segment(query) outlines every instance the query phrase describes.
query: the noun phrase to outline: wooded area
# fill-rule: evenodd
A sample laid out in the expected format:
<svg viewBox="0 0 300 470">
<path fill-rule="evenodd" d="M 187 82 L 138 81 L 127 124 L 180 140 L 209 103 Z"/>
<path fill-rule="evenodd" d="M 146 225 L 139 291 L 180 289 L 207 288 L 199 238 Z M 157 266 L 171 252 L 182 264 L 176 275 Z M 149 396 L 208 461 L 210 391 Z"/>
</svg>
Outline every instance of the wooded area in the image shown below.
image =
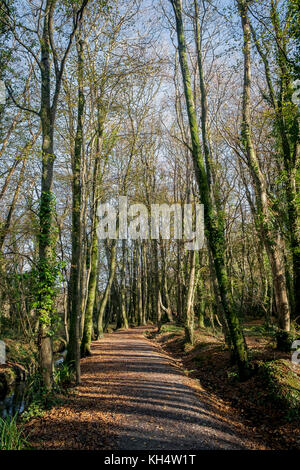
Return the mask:
<svg viewBox="0 0 300 470">
<path fill-rule="evenodd" d="M 293 376 L 293 414 L 300 417 L 300 360 L 291 362 L 292 353 L 300 346 L 300 219 L 300 149 L 299 126 L 300 84 L 300 0 L 0 0 L 0 79 L 5 85 L 6 99 L 0 106 L 0 338 L 6 344 L 8 364 L 0 365 L 0 390 L 2 398 L 9 394 L 11 366 L 19 363 L 29 376 L 27 422 L 39 416 L 31 405 L 38 399 L 39 408 L 49 408 L 70 384 L 85 386 L 81 376 L 81 359 L 93 356 L 93 345 L 103 342 L 106 334 L 143 326 L 149 339 L 179 336 L 183 357 L 215 338 L 226 356 L 220 373 L 236 376 L 235 388 L 247 386 L 264 368 L 279 367 L 279 373 Z M 115 237 L 101 240 L 97 232 L 100 204 L 109 203 L 117 209 L 119 198 L 127 196 L 128 205 L 143 204 L 150 212 L 152 205 L 204 204 L 204 248 L 189 251 L 186 238 Z M 217 370 L 212 354 L 207 376 Z M 259 355 L 251 341 L 251 335 L 258 336 Z M 117 230 L 120 234 L 122 221 L 118 218 Z M 137 212 L 128 212 L 129 221 Z"/>
</svg>

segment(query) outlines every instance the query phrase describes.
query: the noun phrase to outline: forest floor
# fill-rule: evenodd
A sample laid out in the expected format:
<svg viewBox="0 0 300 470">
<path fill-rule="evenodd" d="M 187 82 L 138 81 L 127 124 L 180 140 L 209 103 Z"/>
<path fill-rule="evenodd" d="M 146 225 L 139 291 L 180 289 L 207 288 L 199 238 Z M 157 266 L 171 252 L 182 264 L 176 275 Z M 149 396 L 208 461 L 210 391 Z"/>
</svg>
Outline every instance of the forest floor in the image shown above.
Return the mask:
<svg viewBox="0 0 300 470">
<path fill-rule="evenodd" d="M 29 440 L 33 449 L 74 449 L 139 450 L 246 449 L 262 449 L 266 448 L 262 438 L 245 426 L 239 415 L 223 402 L 216 394 L 204 389 L 198 380 L 188 377 L 181 363 L 162 350 L 159 345 L 145 337 L 145 330 L 154 332 L 153 327 L 140 327 L 106 334 L 104 338 L 92 344 L 92 356 L 82 360 L 82 383 L 71 396 L 65 399 L 64 403 L 51 409 L 41 418 L 35 418 L 26 425 L 26 430 L 30 433 Z"/>
<path fill-rule="evenodd" d="M 163 326 L 160 334 L 151 331 L 146 335 L 155 341 L 162 350 L 175 358 L 188 376 L 198 381 L 205 390 L 207 397 L 219 408 L 222 416 L 235 416 L 235 422 L 248 436 L 254 436 L 255 441 L 259 443 L 265 443 L 266 447 L 273 450 L 300 450 L 300 424 L 299 413 L 295 416 L 281 403 L 275 400 L 272 391 L 268 390 L 264 378 L 259 374 L 255 374 L 248 380 L 244 382 L 238 382 L 236 366 L 231 364 L 228 349 L 224 347 L 223 336 L 208 329 L 197 329 L 195 333 L 195 343 L 193 347 L 184 343 L 184 329 L 171 324 Z M 291 364 L 291 353 L 278 352 L 275 348 L 273 335 L 268 335 L 261 321 L 253 321 L 244 325 L 244 331 L 252 365 L 264 364 L 273 361 L 283 360 Z M 298 390 L 300 381 L 300 365 L 294 365 L 293 369 L 298 376 Z M 279 371 L 280 379 L 285 377 L 285 372 Z M 295 388 L 291 387 L 292 393 Z"/>
</svg>

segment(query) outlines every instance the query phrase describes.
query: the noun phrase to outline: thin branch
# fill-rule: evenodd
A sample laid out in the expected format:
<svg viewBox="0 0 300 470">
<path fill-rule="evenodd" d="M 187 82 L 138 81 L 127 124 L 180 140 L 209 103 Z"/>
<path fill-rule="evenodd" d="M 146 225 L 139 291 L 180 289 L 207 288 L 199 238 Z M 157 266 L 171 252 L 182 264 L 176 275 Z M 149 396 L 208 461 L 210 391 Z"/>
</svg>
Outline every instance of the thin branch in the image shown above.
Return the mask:
<svg viewBox="0 0 300 470">
<path fill-rule="evenodd" d="M 15 105 L 15 106 L 24 111 L 28 112 L 33 113 L 38 116 L 40 117 L 40 113 L 35 110 L 31 109 L 19 104 L 15 99 L 14 97 L 11 89 L 7 82 L 5 82 L 5 85 L 9 95 Z"/>
</svg>

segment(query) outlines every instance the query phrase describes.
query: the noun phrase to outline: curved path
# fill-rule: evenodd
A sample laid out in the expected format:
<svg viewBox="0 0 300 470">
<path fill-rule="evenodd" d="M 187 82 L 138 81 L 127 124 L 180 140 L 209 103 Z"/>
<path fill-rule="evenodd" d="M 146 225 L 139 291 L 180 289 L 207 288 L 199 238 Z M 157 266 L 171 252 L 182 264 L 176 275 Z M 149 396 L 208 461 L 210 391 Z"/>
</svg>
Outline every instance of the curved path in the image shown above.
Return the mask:
<svg viewBox="0 0 300 470">
<path fill-rule="evenodd" d="M 93 343 L 93 355 L 82 360 L 82 383 L 75 396 L 62 406 L 51 410 L 44 418 L 32 424 L 32 441 L 35 447 L 63 449 L 98 449 L 151 450 L 246 449 L 252 447 L 251 443 L 237 433 L 235 429 L 215 412 L 213 406 L 207 404 L 201 398 L 201 391 L 196 392 L 191 380 L 184 373 L 175 361 L 160 351 L 157 346 L 143 336 L 146 327 L 115 332 L 107 335 L 100 341 Z"/>
</svg>

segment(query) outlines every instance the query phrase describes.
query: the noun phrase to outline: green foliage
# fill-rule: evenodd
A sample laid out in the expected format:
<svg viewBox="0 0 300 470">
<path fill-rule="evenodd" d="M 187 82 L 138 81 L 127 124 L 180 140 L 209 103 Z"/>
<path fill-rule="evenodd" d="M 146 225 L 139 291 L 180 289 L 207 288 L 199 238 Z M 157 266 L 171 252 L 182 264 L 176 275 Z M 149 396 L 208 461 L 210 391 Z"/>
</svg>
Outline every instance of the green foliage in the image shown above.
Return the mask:
<svg viewBox="0 0 300 470">
<path fill-rule="evenodd" d="M 30 404 L 22 414 L 22 421 L 27 422 L 34 418 L 38 418 L 43 416 L 46 410 L 50 409 L 54 406 L 62 404 L 63 400 L 57 394 L 62 394 L 69 393 L 69 388 L 74 380 L 74 373 L 68 364 L 62 364 L 54 371 L 54 378 L 55 384 L 52 390 L 50 391 L 45 388 L 41 374 L 38 372 L 32 375 L 28 389 L 27 400 Z"/>
<path fill-rule="evenodd" d="M 0 418 L 0 450 L 20 450 L 28 448 L 27 436 L 25 435 L 23 426 L 17 423 L 17 415 L 4 419 Z"/>
<path fill-rule="evenodd" d="M 20 364 L 27 368 L 27 367 L 32 365 L 36 363 L 37 355 L 37 351 L 36 346 L 33 342 L 29 343 L 21 340 L 10 339 L 5 336 L 4 340 L 6 344 L 6 348 L 7 358 L 10 362 Z"/>
<path fill-rule="evenodd" d="M 289 420 L 299 416 L 300 406 L 300 381 L 290 362 L 283 359 L 274 361 L 264 362 L 259 364 L 259 371 L 265 381 L 269 391 L 269 398 L 284 408 L 287 412 L 286 416 Z"/>
<path fill-rule="evenodd" d="M 239 376 L 237 372 L 235 371 L 227 371 L 227 375 L 228 379 L 229 379 L 234 382 L 238 382 L 239 378 Z"/>
<path fill-rule="evenodd" d="M 32 375 L 28 384 L 28 390 L 26 398 L 27 403 L 30 403 L 26 411 L 22 412 L 22 418 L 25 422 L 28 421 L 34 417 L 42 416 L 45 410 L 51 409 L 54 406 L 62 403 L 62 400 L 56 394 L 61 391 L 58 386 L 54 388 L 50 391 L 45 387 L 41 373 L 37 372 Z"/>
<path fill-rule="evenodd" d="M 163 333 L 172 333 L 181 334 L 183 331 L 183 327 L 172 324 L 164 324 L 166 325 L 162 325 L 160 332 Z"/>
<path fill-rule="evenodd" d="M 60 388 L 59 389 L 63 391 L 73 383 L 75 377 L 74 368 L 70 366 L 70 364 L 63 363 L 56 368 L 54 376 L 56 386 Z"/>
<path fill-rule="evenodd" d="M 55 299 L 57 291 L 57 286 L 58 280 L 60 276 L 61 269 L 60 265 L 53 260 L 43 259 L 39 261 L 39 275 L 37 284 L 36 289 L 36 295 L 38 299 L 34 304 L 38 311 L 40 320 L 45 326 L 51 327 L 51 317 L 49 316 L 49 312 L 53 312 L 55 309 Z"/>
<path fill-rule="evenodd" d="M 289 36 L 293 43 L 294 47 L 290 47 L 293 55 L 293 63 L 295 70 L 295 78 L 299 74 L 300 52 L 300 38 L 299 31 L 300 21 L 300 17 L 299 0 L 289 0 L 288 5 L 288 11 L 287 24 L 289 27 Z"/>
<path fill-rule="evenodd" d="M 39 402 L 32 402 L 28 407 L 21 415 L 22 421 L 26 423 L 32 419 L 36 418 L 40 418 L 44 416 L 45 411 L 41 406 Z"/>
<path fill-rule="evenodd" d="M 247 336 L 259 336 L 263 337 L 268 336 L 275 336 L 277 329 L 275 326 L 268 326 L 267 324 L 263 324 L 261 325 L 245 325 L 244 327 L 244 331 Z"/>
<path fill-rule="evenodd" d="M 53 222 L 53 216 L 55 213 L 56 200 L 55 195 L 49 191 L 42 193 L 39 216 L 41 229 L 38 235 L 39 244 L 44 247 L 45 251 L 44 257 L 40 257 L 36 274 L 37 281 L 35 293 L 36 301 L 34 305 L 39 317 L 40 323 L 47 328 L 48 334 L 53 336 L 57 330 L 58 326 L 59 317 L 55 314 L 56 310 L 56 297 L 60 282 L 62 278 L 62 270 L 65 264 L 58 261 L 56 257 L 56 252 L 57 234 L 58 230 L 56 226 Z"/>
<path fill-rule="evenodd" d="M 32 310 L 34 303 L 34 294 L 36 287 L 36 272 L 32 270 L 23 273 L 17 272 L 6 272 L 3 276 L 3 294 L 4 298 L 11 302 L 10 316 L 0 315 L 0 337 L 17 338 L 24 338 L 24 334 L 28 336 L 31 332 L 34 326 L 34 320 L 29 315 L 21 321 L 23 317 L 24 305 L 24 297 L 26 300 L 25 307 L 28 313 Z M 26 328 L 23 327 L 25 322 Z"/>
</svg>

